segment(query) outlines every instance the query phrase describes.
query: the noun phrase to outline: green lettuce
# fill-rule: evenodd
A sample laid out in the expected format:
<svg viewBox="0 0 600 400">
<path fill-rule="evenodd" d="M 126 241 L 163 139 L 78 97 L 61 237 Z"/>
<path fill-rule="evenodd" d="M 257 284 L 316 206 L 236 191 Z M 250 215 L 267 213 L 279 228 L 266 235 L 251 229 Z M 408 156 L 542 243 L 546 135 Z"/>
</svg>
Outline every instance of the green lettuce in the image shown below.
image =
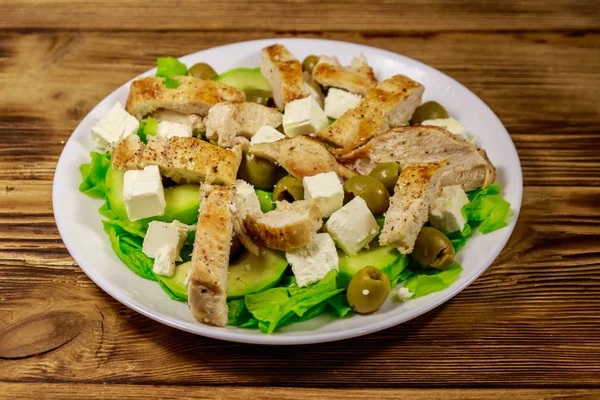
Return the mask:
<svg viewBox="0 0 600 400">
<path fill-rule="evenodd" d="M 472 229 L 470 225 L 466 223 L 462 231 L 457 231 L 449 233 L 445 232 L 445 234 L 450 240 L 456 252 L 458 252 L 461 248 L 465 246 L 467 240 L 472 234 Z"/>
<path fill-rule="evenodd" d="M 173 57 L 162 57 L 157 59 L 157 67 L 156 76 L 164 78 L 163 84 L 169 88 L 175 88 L 179 87 L 180 83 L 173 78 L 177 76 L 183 76 L 187 74 L 187 69 L 186 65 L 182 63 L 177 59 Z"/>
<path fill-rule="evenodd" d="M 80 172 L 82 176 L 82 181 L 79 187 L 79 191 L 91 197 L 98 198 L 103 198 L 106 196 L 107 190 L 105 179 L 107 171 L 111 164 L 110 158 L 110 154 L 103 154 L 91 151 L 90 155 L 91 157 L 91 163 L 87 164 L 82 164 L 80 167 Z"/>
<path fill-rule="evenodd" d="M 250 316 L 240 310 L 242 304 L 237 301 L 230 301 L 228 305 L 235 307 L 235 311 L 231 311 L 234 321 L 229 321 L 232 326 L 253 325 L 254 323 L 249 324 L 250 319 L 255 319 L 260 330 L 265 333 L 272 333 L 276 328 L 287 324 L 310 319 L 324 312 L 328 304 L 328 300 L 339 294 L 344 290 L 337 287 L 336 279 L 338 274 L 336 270 L 331 270 L 323 279 L 309 286 L 300 288 L 294 282 L 288 287 L 277 287 L 258 293 L 245 295 L 244 304 Z M 342 303 L 334 303 L 339 305 L 342 310 Z"/>
<path fill-rule="evenodd" d="M 462 271 L 462 267 L 457 263 L 455 261 L 447 270 L 424 269 L 412 267 L 414 273 L 405 281 L 404 285 L 409 291 L 413 293 L 413 299 L 446 289 L 458 279 Z"/>
<path fill-rule="evenodd" d="M 478 228 L 481 233 L 485 234 L 501 228 L 508 224 L 508 218 L 510 211 L 510 204 L 500 194 L 500 185 L 494 184 L 484 188 L 478 189 L 467 194 L 471 202 L 464 207 L 465 215 L 470 225 Z"/>
</svg>

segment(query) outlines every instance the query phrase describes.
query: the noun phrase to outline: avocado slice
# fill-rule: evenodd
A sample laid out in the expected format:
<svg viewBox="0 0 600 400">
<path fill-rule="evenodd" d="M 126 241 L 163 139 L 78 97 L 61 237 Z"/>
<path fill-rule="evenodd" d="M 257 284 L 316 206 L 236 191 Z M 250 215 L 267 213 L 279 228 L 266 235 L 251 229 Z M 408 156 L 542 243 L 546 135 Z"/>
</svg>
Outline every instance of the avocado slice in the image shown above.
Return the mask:
<svg viewBox="0 0 600 400">
<path fill-rule="evenodd" d="M 391 281 L 407 266 L 409 261 L 407 256 L 399 253 L 396 248 L 389 246 L 382 246 L 374 239 L 369 245 L 369 249 L 364 249 L 354 256 L 349 256 L 342 251 L 338 251 L 339 259 L 339 268 L 338 283 L 340 287 L 347 287 L 351 279 L 358 271 L 367 266 L 372 266 L 378 269 L 387 275 Z"/>
<path fill-rule="evenodd" d="M 188 292 L 187 288 L 184 284 L 187 274 L 191 267 L 191 262 L 189 261 L 176 266 L 173 276 L 169 277 L 160 275 L 156 275 L 157 279 L 158 279 L 176 295 L 180 301 L 187 301 L 188 296 Z"/>
<path fill-rule="evenodd" d="M 260 72 L 260 68 L 235 68 L 213 78 L 215 81 L 235 87 L 247 93 L 256 90 L 260 91 L 271 92 L 270 85 Z"/>
<path fill-rule="evenodd" d="M 268 289 L 276 285 L 281 279 L 288 265 L 287 261 L 283 252 L 272 250 L 267 248 L 261 247 L 259 256 L 256 256 L 246 251 L 237 261 L 229 266 L 229 270 L 227 288 L 227 299 L 240 298 L 248 294 L 257 292 Z M 176 266 L 173 277 L 169 277 L 157 275 L 158 279 L 183 301 L 187 301 L 187 288 L 184 284 L 185 279 L 188 272 L 191 267 L 191 262 L 187 262 Z"/>
<path fill-rule="evenodd" d="M 199 185 L 191 184 L 184 184 L 171 187 L 164 190 L 166 205 L 164 215 L 144 219 L 136 222 L 146 227 L 149 222 L 155 220 L 169 222 L 176 220 L 189 225 L 196 224 L 198 219 L 199 199 Z M 107 187 L 107 197 L 110 207 L 117 215 L 120 220 L 127 221 L 128 217 L 122 195 L 124 172 L 109 168 L 105 179 Z"/>
<path fill-rule="evenodd" d="M 268 289 L 277 285 L 286 271 L 288 264 L 284 252 L 274 250 L 264 247 L 260 247 L 259 256 L 246 252 L 234 263 L 229 266 L 227 293 L 227 298 L 239 298 L 251 293 L 257 292 Z"/>
</svg>

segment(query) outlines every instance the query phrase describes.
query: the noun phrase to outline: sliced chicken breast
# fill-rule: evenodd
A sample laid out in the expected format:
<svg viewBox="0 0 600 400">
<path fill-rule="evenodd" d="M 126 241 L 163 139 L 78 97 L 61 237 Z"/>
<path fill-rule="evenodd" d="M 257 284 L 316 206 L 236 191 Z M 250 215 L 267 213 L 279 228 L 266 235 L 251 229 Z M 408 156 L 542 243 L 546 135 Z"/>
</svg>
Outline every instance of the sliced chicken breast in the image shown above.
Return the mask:
<svg viewBox="0 0 600 400">
<path fill-rule="evenodd" d="M 385 223 L 380 235 L 380 244 L 394 246 L 403 254 L 408 254 L 412 252 L 416 239 L 421 228 L 428 218 L 429 213 L 440 190 L 440 170 L 444 163 L 430 163 L 428 164 L 414 164 L 403 169 L 395 186 L 394 195 L 390 200 L 390 206 L 385 215 Z"/>
<path fill-rule="evenodd" d="M 203 323 L 218 326 L 226 326 L 228 321 L 228 309 L 226 301 L 227 277 L 231 244 L 232 228 L 234 218 L 231 205 L 235 191 L 233 187 L 216 186 L 206 183 L 201 186 L 199 215 L 189 275 L 188 292 L 188 302 L 192 313 L 197 320 Z"/>
<path fill-rule="evenodd" d="M 168 88 L 163 83 L 163 78 L 157 77 L 147 77 L 132 82 L 125 109 L 136 118 L 141 119 L 160 109 L 174 111 L 186 115 L 196 114 L 201 117 L 206 116 L 210 108 L 215 104 L 226 101 L 231 102 L 245 102 L 245 93 L 235 88 L 210 80 L 204 80 L 188 76 L 180 76 L 173 78 L 181 84 L 176 88 Z"/>
<path fill-rule="evenodd" d="M 374 89 L 368 92 L 366 96 L 357 107 L 345 113 L 326 129 L 317 132 L 317 138 L 342 149 L 331 151 L 335 154 L 345 154 L 363 144 L 371 138 L 379 135 L 394 127 L 407 123 L 420 103 L 424 89 L 422 85 L 403 75 L 397 75 L 382 82 Z"/>
<path fill-rule="evenodd" d="M 313 200 L 302 200 L 289 203 L 287 201 L 277 202 L 276 209 L 265 214 L 248 214 L 244 222 L 247 231 L 252 238 L 269 248 L 284 251 L 290 250 L 302 247 L 306 245 L 312 240 L 316 233 L 322 226 L 322 221 L 320 212 L 317 203 Z"/>
<path fill-rule="evenodd" d="M 335 159 L 321 142 L 306 136 L 299 135 L 293 138 L 287 138 L 269 143 L 259 143 L 250 146 L 249 153 L 278 163 L 292 175 L 301 180 L 307 176 L 311 176 L 326 172 L 335 172 L 341 179 L 346 180 L 358 174 L 339 163 Z"/>
<path fill-rule="evenodd" d="M 282 110 L 284 109 L 286 104 L 295 100 L 309 96 L 308 91 L 304 84 L 303 80 L 302 65 L 284 45 L 276 44 L 265 48 L 262 51 L 260 69 L 262 74 L 269 83 L 272 91 L 274 100 L 277 107 Z"/>
<path fill-rule="evenodd" d="M 257 132 L 259 128 L 265 125 L 275 128 L 281 125 L 283 115 L 275 109 L 252 102 L 246 102 L 242 103 L 220 103 L 214 106 L 209 110 L 208 115 L 205 120 L 206 128 L 206 137 L 211 140 L 217 141 L 219 146 L 224 147 L 232 147 L 237 144 L 236 137 L 241 136 L 246 138 L 250 138 Z"/>
<path fill-rule="evenodd" d="M 148 165 L 157 165 L 163 176 L 169 177 L 178 183 L 196 183 L 207 182 L 232 186 L 235 182 L 237 173 L 241 160 L 241 153 L 218 147 L 196 138 L 190 137 L 175 137 L 169 138 L 149 136 L 147 145 L 144 146 L 138 138 L 125 138 L 116 145 L 111 162 L 114 169 L 125 171 L 132 169 L 141 169 Z"/>
<path fill-rule="evenodd" d="M 312 75 L 314 80 L 325 87 L 333 87 L 343 89 L 350 92 L 364 96 L 371 90 L 375 88 L 378 83 L 372 69 L 367 62 L 366 58 L 362 54 L 358 57 L 353 58 L 350 66 L 343 67 L 336 57 L 321 56 L 313 69 Z"/>
<path fill-rule="evenodd" d="M 448 162 L 441 172 L 441 186 L 461 185 L 465 191 L 469 191 L 492 184 L 495 179 L 495 168 L 488 158 L 486 152 L 475 145 L 455 135 L 440 127 L 430 126 L 408 126 L 396 128 L 384 134 L 370 140 L 367 144 L 340 158 L 342 162 L 360 174 L 367 174 L 375 167 L 381 163 L 390 162 L 397 162 L 403 167 L 412 164 L 421 163 Z"/>
</svg>

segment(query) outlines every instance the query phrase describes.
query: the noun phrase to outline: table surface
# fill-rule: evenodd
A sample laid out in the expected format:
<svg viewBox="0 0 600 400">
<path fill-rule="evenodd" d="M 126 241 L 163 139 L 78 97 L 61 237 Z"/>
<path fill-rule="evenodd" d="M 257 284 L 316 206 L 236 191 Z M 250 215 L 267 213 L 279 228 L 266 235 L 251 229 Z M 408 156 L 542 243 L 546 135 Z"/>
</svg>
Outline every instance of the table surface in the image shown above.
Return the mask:
<svg viewBox="0 0 600 400">
<path fill-rule="evenodd" d="M 325 399 L 365 398 L 472 399 L 600 398 L 600 53 L 600 3 L 596 0 L 447 1 L 431 0 L 417 2 L 365 1 L 177 1 L 120 0 L 102 1 L 1 0 L 0 31 L 0 332 L 0 398 L 77 398 L 92 394 L 100 398 L 180 398 L 184 396 L 204 398 Z M 484 275 L 448 303 L 410 322 L 372 335 L 336 343 L 277 348 L 229 343 L 184 333 L 159 324 L 121 305 L 93 284 L 72 260 L 56 229 L 51 206 L 51 188 L 55 166 L 66 139 L 93 106 L 121 84 L 152 66 L 159 55 L 177 56 L 224 44 L 259 38 L 300 36 L 343 40 L 387 49 L 429 64 L 462 82 L 491 106 L 509 130 L 523 164 L 524 196 L 521 216 L 507 247 Z"/>
</svg>

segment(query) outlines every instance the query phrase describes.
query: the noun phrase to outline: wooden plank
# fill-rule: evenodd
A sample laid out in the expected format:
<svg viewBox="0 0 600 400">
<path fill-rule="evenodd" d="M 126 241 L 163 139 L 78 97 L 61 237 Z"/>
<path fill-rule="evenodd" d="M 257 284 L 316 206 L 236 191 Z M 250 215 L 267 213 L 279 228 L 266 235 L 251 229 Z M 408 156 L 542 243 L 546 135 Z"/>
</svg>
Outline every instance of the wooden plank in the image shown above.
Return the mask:
<svg viewBox="0 0 600 400">
<path fill-rule="evenodd" d="M 504 122 L 516 145 L 521 158 L 525 185 L 600 185 L 600 106 L 596 95 L 600 90 L 600 76 L 596 63 L 600 56 L 600 33 L 573 35 L 556 33 L 549 34 L 442 33 L 424 37 L 356 35 L 332 33 L 321 36 L 332 39 L 348 40 L 394 51 L 430 64 L 462 82 L 488 103 Z M 158 56 L 171 54 L 177 56 L 226 43 L 272 36 L 274 32 L 213 33 L 179 32 L 175 35 L 160 32 L 80 33 L 63 32 L 38 34 L 0 33 L 0 83 L 3 88 L 3 102 L 0 106 L 0 136 L 4 139 L 0 151 L 0 180 L 50 180 L 55 163 L 64 143 L 78 123 L 101 99 L 125 81 L 151 67 Z"/>
<path fill-rule="evenodd" d="M 504 400 L 508 398 L 515 398 L 520 400 L 557 399 L 572 399 L 585 400 L 598 398 L 600 391 L 593 389 L 452 389 L 354 389 L 345 390 L 335 389 L 261 387 L 260 389 L 229 386 L 218 387 L 204 386 L 188 386 L 182 387 L 147 385 L 142 386 L 126 385 L 83 384 L 73 385 L 54 383 L 32 384 L 26 383 L 0 383 L 0 399 L 20 399 L 42 397 L 49 400 L 56 399 L 61 400 L 80 399 L 83 393 L 92 393 L 95 399 L 113 399 L 118 398 L 147 399 L 149 394 L 154 398 L 169 399 L 182 399 L 182 398 L 231 400 L 236 399 L 255 399 L 259 389 L 261 400 L 289 400 L 301 398 L 308 400 L 345 400 L 349 398 L 366 400 L 377 399 L 385 400 L 392 399 L 430 400 L 435 399 L 458 400 L 472 400 L 484 398 L 490 400 Z"/>
<path fill-rule="evenodd" d="M 448 1 L 389 1 L 381 0 L 365 2 L 359 0 L 341 1 L 327 1 L 307 0 L 299 2 L 269 0 L 258 3 L 247 3 L 236 0 L 206 1 L 181 0 L 175 4 L 137 0 L 118 1 L 50 0 L 5 0 L 0 18 L 0 28 L 25 29 L 31 28 L 44 29 L 152 30 L 157 29 L 169 31 L 192 30 L 228 30 L 326 31 L 411 32 L 461 30 L 474 31 L 489 30 L 494 31 L 568 29 L 587 30 L 600 28 L 598 3 L 593 0 L 582 0 L 578 1 L 558 0 L 547 2 L 536 0 L 527 0 L 498 2 L 491 0 L 473 2 L 468 0 Z"/>
<path fill-rule="evenodd" d="M 600 188 L 568 187 L 526 187 L 524 197 L 524 206 L 516 229 L 506 248 L 488 271 L 454 299 L 424 316 L 382 332 L 341 342 L 310 346 L 275 348 L 228 343 L 196 336 L 163 326 L 119 304 L 98 288 L 79 270 L 63 247 L 55 228 L 51 224 L 49 189 L 44 194 L 30 184 L 13 190 L 24 198 L 37 198 L 26 214 L 0 213 L 0 330 L 24 320 L 53 312 L 75 311 L 82 316 L 75 328 L 79 335 L 57 349 L 40 355 L 14 360 L 0 360 L 0 381 L 40 381 L 97 382 L 184 385 L 221 385 L 227 381 L 239 385 L 290 385 L 290 375 L 280 373 L 287 369 L 293 370 L 294 385 L 344 388 L 364 385 L 367 380 L 370 387 L 461 387 L 467 385 L 543 388 L 580 385 L 597 388 L 600 371 L 600 242 L 596 239 L 600 222 L 596 200 L 600 194 Z"/>
</svg>

